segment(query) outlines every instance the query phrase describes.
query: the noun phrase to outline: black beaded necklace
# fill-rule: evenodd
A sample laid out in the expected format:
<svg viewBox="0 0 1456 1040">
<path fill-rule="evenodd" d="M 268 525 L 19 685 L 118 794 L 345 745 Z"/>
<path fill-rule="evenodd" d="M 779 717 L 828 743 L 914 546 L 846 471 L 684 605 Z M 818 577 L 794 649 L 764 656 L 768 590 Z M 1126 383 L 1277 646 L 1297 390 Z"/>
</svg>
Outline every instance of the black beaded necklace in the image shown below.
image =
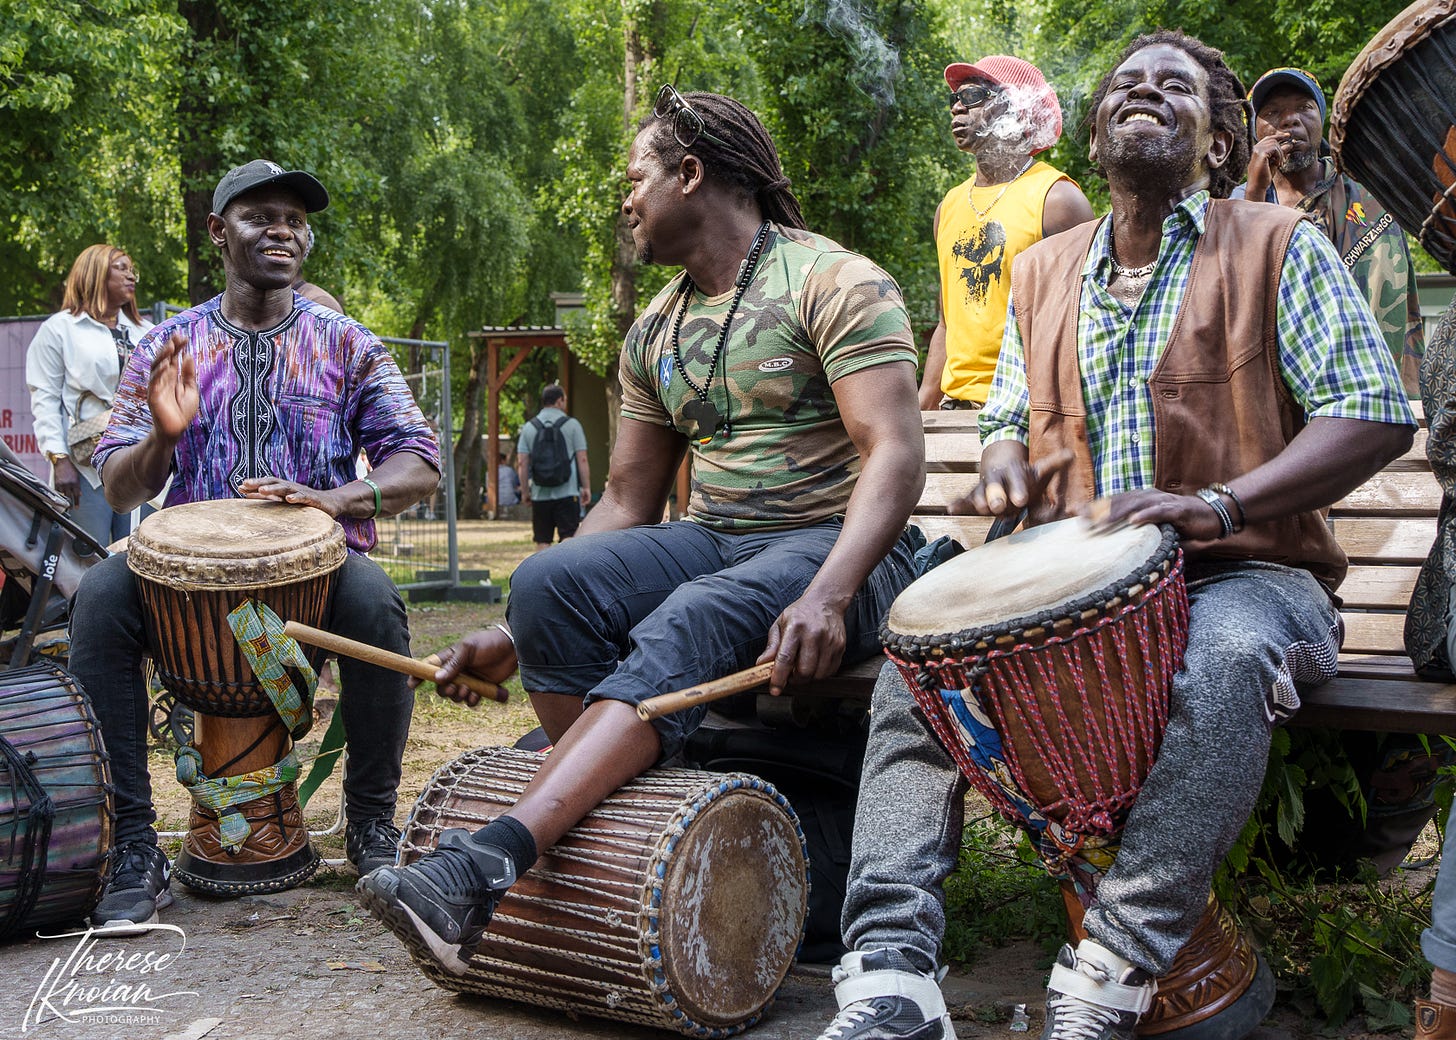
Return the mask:
<svg viewBox="0 0 1456 1040">
<path fill-rule="evenodd" d="M 695 442 L 703 446 L 711 441 L 721 427 L 725 438 L 732 436 L 731 419 L 720 412 L 709 400 L 709 392 L 725 350 L 731 324 L 763 250 L 770 226 L 765 220 L 759 227 L 747 256 L 741 263 L 735 283 L 735 293 L 725 316 L 704 384 L 700 387 L 687 375 L 680 349 L 679 335 L 690 297 L 697 288 L 691 277 L 685 273 L 680 306 L 673 326 L 672 339 L 673 357 L 678 373 L 697 398 L 683 407 L 683 415 L 697 423 L 698 435 Z M 730 403 L 725 396 L 725 406 Z"/>
</svg>

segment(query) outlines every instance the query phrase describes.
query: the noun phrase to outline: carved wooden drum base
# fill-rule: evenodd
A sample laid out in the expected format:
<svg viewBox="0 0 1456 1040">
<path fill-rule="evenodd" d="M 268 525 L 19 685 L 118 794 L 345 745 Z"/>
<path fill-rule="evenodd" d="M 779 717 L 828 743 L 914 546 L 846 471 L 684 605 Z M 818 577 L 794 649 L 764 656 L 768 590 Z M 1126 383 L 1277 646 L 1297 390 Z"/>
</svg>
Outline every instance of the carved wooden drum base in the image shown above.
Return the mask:
<svg viewBox="0 0 1456 1040">
<path fill-rule="evenodd" d="M 282 891 L 302 883 L 316 871 L 321 859 L 311 846 L 294 784 L 288 784 L 277 792 L 236 807 L 252 830 L 240 848 L 233 852 L 224 848 L 217 811 L 193 803 L 188 832 L 173 868 L 174 877 L 191 888 L 216 895 L 235 896 Z M 235 776 L 272 765 L 286 753 L 292 742 L 277 716 L 220 720 L 202 714 L 196 715 L 196 744 L 201 753 L 205 774 Z"/>
<path fill-rule="evenodd" d="M 1212 896 L 1189 942 L 1178 954 L 1168 972 L 1158 980 L 1158 989 L 1151 1007 L 1138 1023 L 1138 1035 L 1162 1040 L 1239 1040 L 1258 1027 L 1272 1008 L 1274 997 L 1273 975 L 1224 907 Z M 1075 940 L 1086 937 L 1082 919 L 1084 911 L 1071 885 L 1064 882 L 1061 890 Z"/>
</svg>

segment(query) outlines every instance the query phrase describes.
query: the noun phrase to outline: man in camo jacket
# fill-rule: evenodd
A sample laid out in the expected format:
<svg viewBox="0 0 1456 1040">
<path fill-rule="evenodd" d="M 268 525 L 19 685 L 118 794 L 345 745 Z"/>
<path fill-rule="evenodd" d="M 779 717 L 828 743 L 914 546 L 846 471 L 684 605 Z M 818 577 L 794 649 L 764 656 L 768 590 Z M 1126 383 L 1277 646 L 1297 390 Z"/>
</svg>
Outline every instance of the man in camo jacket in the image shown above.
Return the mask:
<svg viewBox="0 0 1456 1040">
<path fill-rule="evenodd" d="M 1248 166 L 1246 183 L 1235 189 L 1231 197 L 1257 199 L 1307 211 L 1335 246 L 1357 285 L 1364 291 L 1409 393 L 1417 394 L 1424 335 L 1412 262 L 1403 233 L 1379 201 L 1353 179 L 1338 171 L 1322 146 L 1326 107 L 1323 91 L 1312 74 L 1294 67 L 1268 70 L 1250 90 L 1256 140 Z"/>
</svg>

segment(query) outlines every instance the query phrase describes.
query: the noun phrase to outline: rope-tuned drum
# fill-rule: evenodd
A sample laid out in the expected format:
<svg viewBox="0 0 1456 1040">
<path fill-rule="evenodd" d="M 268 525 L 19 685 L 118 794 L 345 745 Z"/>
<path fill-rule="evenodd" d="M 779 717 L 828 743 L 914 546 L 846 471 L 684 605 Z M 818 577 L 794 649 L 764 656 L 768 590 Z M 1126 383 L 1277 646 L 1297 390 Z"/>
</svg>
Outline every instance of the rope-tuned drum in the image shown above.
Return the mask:
<svg viewBox="0 0 1456 1040">
<path fill-rule="evenodd" d="M 89 700 L 70 673 L 47 663 L 0 674 L 0 939 L 25 936 L 41 926 L 78 924 L 91 912 L 100 898 L 114 821 L 108 760 Z"/>
<path fill-rule="evenodd" d="M 1172 678 L 1182 667 L 1188 636 L 1188 604 L 1181 553 L 1173 529 L 1141 526 L 1090 535 L 1084 520 L 1070 519 L 1031 529 L 965 552 L 912 583 L 893 604 L 882 631 L 887 654 L 900 670 L 932 729 L 967 779 L 1006 819 L 1029 832 L 1048 870 L 1060 879 L 1072 934 L 1082 938 L 1082 915 L 1095 899 L 1098 882 L 1114 860 L 1122 827 L 1154 760 L 1166 725 Z M 1193 937 L 1161 981 L 1152 1007 L 1139 1022 L 1139 1034 L 1190 1037 L 1225 1031 L 1234 1017 L 1257 1024 L 1273 1003 L 1272 977 L 1223 909 L 1212 899 Z"/>
<path fill-rule="evenodd" d="M 1456 0 L 1417 0 L 1381 29 L 1349 66 L 1335 95 L 1328 138 L 1337 163 L 1379 199 L 1403 230 L 1415 237 L 1447 270 L 1456 273 Z"/>
</svg>

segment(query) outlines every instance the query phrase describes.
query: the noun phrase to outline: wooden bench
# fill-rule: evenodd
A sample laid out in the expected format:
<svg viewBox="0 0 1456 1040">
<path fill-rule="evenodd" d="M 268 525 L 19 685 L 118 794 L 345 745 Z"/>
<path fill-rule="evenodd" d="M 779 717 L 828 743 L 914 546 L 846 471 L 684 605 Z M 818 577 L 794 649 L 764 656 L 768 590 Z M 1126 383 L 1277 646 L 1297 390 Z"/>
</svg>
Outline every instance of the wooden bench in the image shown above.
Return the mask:
<svg viewBox="0 0 1456 1040">
<path fill-rule="evenodd" d="M 1403 647 L 1403 622 L 1418 572 L 1433 543 L 1441 495 L 1425 454 L 1427 433 L 1418 403 L 1414 403 L 1422 425 L 1410 450 L 1332 507 L 1329 522 L 1350 559 L 1350 570 L 1340 589 L 1346 630 L 1338 677 L 1323 686 L 1300 693 L 1303 706 L 1293 724 L 1407 733 L 1456 734 L 1456 685 L 1417 679 Z M 968 492 L 977 481 L 980 447 L 975 411 L 924 412 L 928 480 L 912 519 L 932 539 L 948 534 L 969 548 L 982 543 L 991 523 L 988 518 L 947 515 L 947 504 Z M 795 688 L 795 692 L 868 698 L 883 659 L 876 658 L 848 667 L 829 680 Z"/>
</svg>

